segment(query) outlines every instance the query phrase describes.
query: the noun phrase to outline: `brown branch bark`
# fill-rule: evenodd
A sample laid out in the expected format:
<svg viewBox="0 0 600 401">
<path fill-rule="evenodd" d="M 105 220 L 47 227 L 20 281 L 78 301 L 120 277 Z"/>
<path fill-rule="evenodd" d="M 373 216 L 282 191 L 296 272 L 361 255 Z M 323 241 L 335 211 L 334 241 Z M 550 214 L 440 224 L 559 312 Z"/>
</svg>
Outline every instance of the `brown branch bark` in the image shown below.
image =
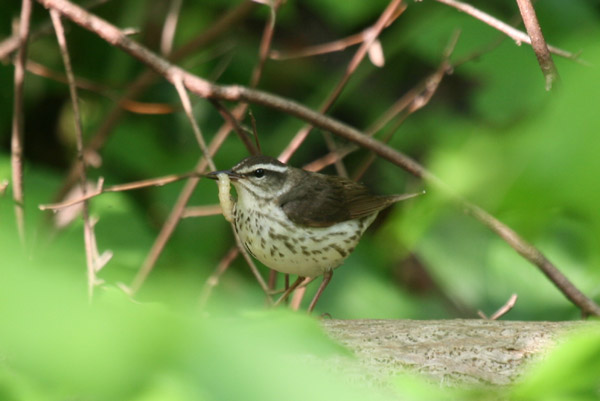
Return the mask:
<svg viewBox="0 0 600 401">
<path fill-rule="evenodd" d="M 125 35 L 115 26 L 64 0 L 37 0 L 47 7 L 55 8 L 76 23 L 93 32 L 110 43 L 122 49 L 152 68 L 170 82 L 181 77 L 186 88 L 200 97 L 257 104 L 278 110 L 309 122 L 315 126 L 338 135 L 363 147 L 371 150 L 383 158 L 397 165 L 441 191 L 460 205 L 481 222 L 489 227 L 525 258 L 542 270 L 563 293 L 582 310 L 585 315 L 591 314 L 600 316 L 600 307 L 576 288 L 540 251 L 520 237 L 511 229 L 482 209 L 457 196 L 438 178 L 410 157 L 364 134 L 358 130 L 343 123 L 308 108 L 296 102 L 271 94 L 237 85 L 224 86 L 215 84 L 187 72 L 158 56 Z"/>
<path fill-rule="evenodd" d="M 119 184 L 107 187 L 104 187 L 104 183 L 102 178 L 100 179 L 96 190 L 85 195 L 58 203 L 50 204 L 44 204 L 37 206 L 41 210 L 56 210 L 70 207 L 105 193 L 112 192 L 121 192 L 139 189 L 154 186 L 161 186 L 181 180 L 189 178 L 193 176 L 197 176 L 200 174 L 194 172 L 175 175 L 170 175 L 162 177 L 143 180 L 123 184 Z"/>
<path fill-rule="evenodd" d="M 286 60 L 296 58 L 308 57 L 342 51 L 354 45 L 363 43 L 365 40 L 371 33 L 372 28 L 370 27 L 361 32 L 341 39 L 326 43 L 310 46 L 302 49 L 289 52 L 274 50 L 270 52 L 269 57 L 274 60 Z M 396 18 L 400 16 L 404 11 L 406 7 L 400 7 L 388 22 L 388 26 L 392 24 Z"/>
<path fill-rule="evenodd" d="M 182 4 L 182 0 L 171 0 L 169 7 L 169 10 L 166 17 L 161 36 L 160 47 L 162 56 L 168 57 L 172 50 L 173 41 Z"/>
<path fill-rule="evenodd" d="M 56 10 L 51 9 L 50 12 L 51 19 L 55 30 L 68 82 L 70 95 L 73 111 L 73 119 L 76 136 L 77 159 L 80 164 L 80 184 L 82 197 L 85 197 L 87 192 L 87 179 L 83 149 L 83 130 L 76 84 L 74 75 L 67 46 L 65 34 L 60 15 Z M 97 283 L 96 273 L 102 267 L 96 264 L 98 252 L 96 246 L 95 236 L 89 214 L 88 201 L 84 200 L 82 204 L 82 215 L 84 226 L 84 240 L 86 257 L 88 288 L 88 297 L 91 302 L 95 287 Z"/>
<path fill-rule="evenodd" d="M 532 47 L 535 53 L 546 81 L 546 90 L 551 90 L 554 82 L 558 80 L 558 72 L 554 63 L 547 44 L 545 40 L 532 3 L 528 0 L 516 0 L 525 26 L 525 27 L 530 38 Z"/>
<path fill-rule="evenodd" d="M 467 212 L 471 214 L 506 241 L 515 250 L 526 259 L 538 267 L 555 285 L 570 300 L 581 309 L 584 317 L 591 315 L 600 316 L 600 307 L 592 300 L 586 296 L 565 276 L 536 248 L 523 239 L 513 230 L 479 207 L 469 203 L 463 202 Z"/>
<path fill-rule="evenodd" d="M 472 5 L 455 0 L 436 0 L 437 2 L 445 4 L 469 15 L 498 30 L 514 40 L 519 45 L 522 43 L 532 45 L 531 38 L 525 33 L 472 6 Z M 553 46 L 548 46 L 549 51 L 559 56 L 574 60 L 578 59 L 578 55 Z"/>
<path fill-rule="evenodd" d="M 250 140 L 249 135 L 244 130 L 237 119 L 233 115 L 226 106 L 219 101 L 215 99 L 210 99 L 213 105 L 221 115 L 226 123 L 230 125 L 236 133 L 248 151 L 252 155 L 256 155 L 260 153 L 259 151 Z"/>
</svg>

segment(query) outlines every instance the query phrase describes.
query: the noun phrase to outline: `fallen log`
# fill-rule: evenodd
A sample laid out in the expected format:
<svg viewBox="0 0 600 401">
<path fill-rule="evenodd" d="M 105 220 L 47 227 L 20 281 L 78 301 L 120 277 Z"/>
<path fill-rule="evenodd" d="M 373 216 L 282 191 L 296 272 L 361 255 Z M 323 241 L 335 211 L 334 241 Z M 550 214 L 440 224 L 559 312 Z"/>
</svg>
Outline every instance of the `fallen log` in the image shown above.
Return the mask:
<svg viewBox="0 0 600 401">
<path fill-rule="evenodd" d="M 531 361 L 541 359 L 546 352 L 559 342 L 564 335 L 595 323 L 582 321 L 558 322 L 498 321 L 484 320 L 441 320 L 427 321 L 405 320 L 330 320 L 325 319 L 322 323 L 327 333 L 352 351 L 357 358 L 356 363 L 350 365 L 342 363 L 336 364 L 343 370 L 354 370 L 351 375 L 372 385 L 385 382 L 400 372 L 418 372 L 441 384 L 472 384 L 507 385 L 516 382 Z"/>
</svg>

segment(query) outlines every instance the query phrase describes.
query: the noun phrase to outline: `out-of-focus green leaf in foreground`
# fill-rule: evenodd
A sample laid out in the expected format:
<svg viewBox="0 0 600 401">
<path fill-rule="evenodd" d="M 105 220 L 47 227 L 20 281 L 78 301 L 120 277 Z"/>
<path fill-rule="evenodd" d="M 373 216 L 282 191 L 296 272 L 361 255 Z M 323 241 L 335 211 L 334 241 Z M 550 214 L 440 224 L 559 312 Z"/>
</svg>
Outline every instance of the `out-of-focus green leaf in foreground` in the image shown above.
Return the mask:
<svg viewBox="0 0 600 401">
<path fill-rule="evenodd" d="M 408 375 L 393 379 L 389 389 L 376 389 L 343 374 L 344 363 L 357 363 L 348 352 L 325 336 L 316 318 L 286 310 L 244 311 L 219 307 L 218 311 L 175 311 L 161 304 L 133 302 L 128 296 L 113 287 L 98 288 L 93 304 L 87 301 L 80 277 L 56 268 L 47 269 L 39 262 L 29 262 L 13 256 L 4 270 L 0 286 L 0 401 L 37 400 L 124 400 L 143 401 L 166 400 L 335 400 L 442 400 L 509 399 L 518 401 L 541 400 L 595 400 L 600 394 L 600 333 L 598 329 L 579 334 L 566 342 L 546 359 L 536 365 L 522 383 L 507 389 L 457 389 L 430 383 L 424 378 Z"/>
<path fill-rule="evenodd" d="M 175 312 L 157 304 L 138 304 L 116 289 L 100 290 L 92 304 L 88 303 L 80 287 L 81 281 L 62 273 L 23 263 L 17 268 L 4 269 L 0 289 L 0 397 L 3 401 L 32 399 L 39 400 L 77 399 L 86 400 L 264 400 L 285 398 L 289 400 L 346 399 L 372 399 L 372 395 L 329 370 L 323 360 L 336 355 L 352 360 L 349 353 L 326 337 L 316 320 L 305 315 L 282 310 L 263 312 L 233 312 L 229 315 L 207 316 L 199 312 Z"/>
<path fill-rule="evenodd" d="M 600 325 L 582 331 L 572 336 L 551 353 L 548 357 L 534 367 L 525 378 L 523 383 L 517 385 L 512 393 L 511 399 L 518 401 L 543 400 L 548 401 L 591 401 L 600 399 Z"/>
</svg>

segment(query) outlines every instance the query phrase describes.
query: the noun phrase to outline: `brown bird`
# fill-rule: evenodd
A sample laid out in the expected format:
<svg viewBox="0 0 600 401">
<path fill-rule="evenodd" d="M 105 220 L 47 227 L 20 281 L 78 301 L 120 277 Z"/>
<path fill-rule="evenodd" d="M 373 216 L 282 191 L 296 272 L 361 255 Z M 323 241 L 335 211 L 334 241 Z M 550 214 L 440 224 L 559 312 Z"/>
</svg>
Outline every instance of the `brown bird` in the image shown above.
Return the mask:
<svg viewBox="0 0 600 401">
<path fill-rule="evenodd" d="M 232 209 L 233 224 L 240 239 L 250 254 L 270 268 L 283 273 L 298 275 L 298 279 L 284 292 L 283 300 L 307 277 L 325 276 L 308 308 L 309 312 L 313 310 L 321 294 L 331 279 L 334 269 L 341 265 L 358 243 L 366 228 L 373 222 L 379 211 L 395 203 L 418 195 L 412 194 L 379 196 L 372 194 L 367 187 L 346 178 L 311 172 L 289 166 L 271 157 L 262 155 L 248 157 L 229 170 L 211 172 L 206 176 L 217 180 L 220 174 L 226 174 L 236 189 L 237 199 Z"/>
</svg>

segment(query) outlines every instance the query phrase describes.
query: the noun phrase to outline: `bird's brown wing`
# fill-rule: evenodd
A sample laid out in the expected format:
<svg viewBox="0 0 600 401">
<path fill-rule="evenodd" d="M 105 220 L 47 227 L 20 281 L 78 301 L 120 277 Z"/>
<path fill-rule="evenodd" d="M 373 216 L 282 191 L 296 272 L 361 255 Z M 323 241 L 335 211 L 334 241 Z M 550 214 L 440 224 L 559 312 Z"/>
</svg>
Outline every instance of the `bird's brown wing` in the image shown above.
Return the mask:
<svg viewBox="0 0 600 401">
<path fill-rule="evenodd" d="M 292 222 L 300 225 L 312 227 L 327 227 L 337 223 L 366 216 L 382 209 L 395 202 L 395 196 L 375 196 L 363 185 L 347 179 L 308 172 L 305 179 L 310 181 L 310 185 L 302 182 L 290 191 L 279 198 L 279 204 Z"/>
</svg>

